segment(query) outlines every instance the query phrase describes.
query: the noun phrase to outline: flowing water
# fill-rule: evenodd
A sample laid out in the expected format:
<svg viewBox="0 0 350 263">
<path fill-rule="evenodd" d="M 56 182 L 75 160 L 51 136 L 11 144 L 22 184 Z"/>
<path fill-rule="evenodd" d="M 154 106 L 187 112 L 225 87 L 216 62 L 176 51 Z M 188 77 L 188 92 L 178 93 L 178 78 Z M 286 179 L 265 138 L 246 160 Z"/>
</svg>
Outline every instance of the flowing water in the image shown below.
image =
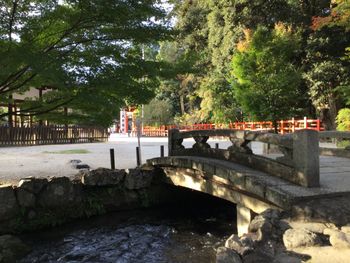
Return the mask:
<svg viewBox="0 0 350 263">
<path fill-rule="evenodd" d="M 225 202 L 209 199 L 205 197 L 201 205 L 196 205 L 191 202 L 173 207 L 164 207 L 152 209 L 113 213 L 81 222 L 77 222 L 52 230 L 22 237 L 34 247 L 32 253 L 22 260 L 21 263 L 44 262 L 114 262 L 118 263 L 159 262 L 192 262 L 197 263 L 215 262 L 215 249 L 223 245 L 228 236 L 235 232 L 235 211 L 234 206 Z"/>
</svg>

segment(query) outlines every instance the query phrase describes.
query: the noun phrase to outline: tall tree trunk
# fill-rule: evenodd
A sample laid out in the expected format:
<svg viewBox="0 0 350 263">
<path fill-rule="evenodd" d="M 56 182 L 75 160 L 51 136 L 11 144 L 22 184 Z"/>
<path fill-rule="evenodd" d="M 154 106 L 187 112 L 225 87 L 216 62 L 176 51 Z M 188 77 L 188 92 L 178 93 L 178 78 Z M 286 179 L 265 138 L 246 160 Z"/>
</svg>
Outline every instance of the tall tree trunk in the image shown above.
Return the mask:
<svg viewBox="0 0 350 263">
<path fill-rule="evenodd" d="M 274 119 L 273 121 L 274 133 L 278 134 L 278 121 Z"/>
<path fill-rule="evenodd" d="M 185 108 L 184 99 L 184 95 L 181 94 L 180 97 L 180 104 L 181 114 L 184 115 L 185 113 Z"/>
</svg>

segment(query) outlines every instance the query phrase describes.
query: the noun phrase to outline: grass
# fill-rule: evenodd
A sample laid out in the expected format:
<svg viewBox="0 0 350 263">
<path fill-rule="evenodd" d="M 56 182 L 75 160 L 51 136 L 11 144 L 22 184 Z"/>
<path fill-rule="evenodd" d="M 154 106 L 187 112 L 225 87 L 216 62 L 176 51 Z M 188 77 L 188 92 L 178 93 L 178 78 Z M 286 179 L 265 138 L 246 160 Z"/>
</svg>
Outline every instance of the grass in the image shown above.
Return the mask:
<svg viewBox="0 0 350 263">
<path fill-rule="evenodd" d="M 45 151 L 42 153 L 51 154 L 84 154 L 91 153 L 91 152 L 85 149 L 73 149 L 71 150 L 52 151 Z"/>
</svg>

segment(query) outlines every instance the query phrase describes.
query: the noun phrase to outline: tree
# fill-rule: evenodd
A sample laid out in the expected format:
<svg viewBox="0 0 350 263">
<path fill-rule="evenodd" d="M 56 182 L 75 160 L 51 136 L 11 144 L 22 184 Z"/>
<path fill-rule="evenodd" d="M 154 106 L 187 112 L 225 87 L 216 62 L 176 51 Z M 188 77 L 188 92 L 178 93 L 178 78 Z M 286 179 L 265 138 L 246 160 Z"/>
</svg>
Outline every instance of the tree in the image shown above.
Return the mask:
<svg viewBox="0 0 350 263">
<path fill-rule="evenodd" d="M 167 69 L 162 72 L 162 78 L 157 97 L 159 99 L 166 100 L 171 103 L 174 115 L 178 113 L 182 115 L 191 111 L 195 108 L 196 100 L 195 89 L 196 81 L 194 74 L 197 70 L 196 65 L 198 58 L 197 54 L 181 46 L 176 42 L 161 42 L 160 49 L 157 57 L 159 61 L 168 64 Z"/>
<path fill-rule="evenodd" d="M 153 99 L 150 103 L 144 106 L 144 123 L 147 125 L 156 126 L 163 125 L 167 125 L 173 123 L 172 107 L 170 103 L 164 100 Z"/>
<path fill-rule="evenodd" d="M 350 36 L 347 31 L 346 27 L 335 24 L 325 17 L 321 19 L 316 17 L 313 22 L 312 28 L 315 30 L 309 35 L 305 49 L 307 54 L 304 59 L 305 71 L 303 75 L 308 87 L 310 97 L 315 108 L 320 112 L 321 117 L 326 129 L 336 129 L 336 117 L 339 110 L 344 107 L 344 99 L 349 91 L 350 87 L 350 60 L 346 59 L 346 49 L 350 44 Z M 327 23 L 323 20 L 327 19 Z"/>
<path fill-rule="evenodd" d="M 234 56 L 232 62 L 232 67 L 233 87 L 237 100 L 241 105 L 245 115 L 255 120 L 269 120 L 273 121 L 277 133 L 277 120 L 293 116 L 298 110 L 298 103 L 302 95 L 299 91 L 299 87 L 301 80 L 301 74 L 299 68 L 293 63 L 299 49 L 299 39 L 298 34 L 294 33 L 291 28 L 278 23 L 273 31 L 265 27 L 260 27 L 254 32 L 246 31 L 246 37 L 245 41 L 240 42 L 238 46 L 239 51 Z"/>
<path fill-rule="evenodd" d="M 90 115 L 94 119 L 105 118 L 104 123 L 110 122 L 111 118 L 106 118 L 109 107 L 118 108 L 127 100 L 132 103 L 145 103 L 152 97 L 160 67 L 159 63 L 142 60 L 141 51 L 134 47 L 139 44 L 163 40 L 169 36 L 169 29 L 162 24 L 157 22 L 164 18 L 165 13 L 157 4 L 157 0 L 134 1 L 110 0 L 98 0 L 94 1 L 80 0 L 51 1 L 43 0 L 16 0 L 12 1 L 0 0 L 0 104 L 13 104 L 13 93 L 21 93 L 31 88 L 46 88 L 50 90 L 40 100 L 31 98 L 27 100 L 15 114 L 22 116 L 39 116 L 49 113 L 54 115 L 55 111 L 61 116 L 60 110 L 62 106 L 71 108 L 77 114 L 88 120 Z M 1 113 L 0 118 L 12 113 Z"/>
</svg>

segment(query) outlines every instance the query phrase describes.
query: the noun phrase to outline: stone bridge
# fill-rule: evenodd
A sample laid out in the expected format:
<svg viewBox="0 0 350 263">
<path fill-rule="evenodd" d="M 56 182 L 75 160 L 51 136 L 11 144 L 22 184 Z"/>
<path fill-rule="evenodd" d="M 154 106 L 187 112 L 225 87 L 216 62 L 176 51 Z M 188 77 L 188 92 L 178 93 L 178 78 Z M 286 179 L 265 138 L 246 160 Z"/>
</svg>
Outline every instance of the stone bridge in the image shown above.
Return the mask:
<svg viewBox="0 0 350 263">
<path fill-rule="evenodd" d="M 247 227 L 253 215 L 262 212 L 268 208 L 275 208 L 288 211 L 294 205 L 311 199 L 350 194 L 350 163 L 348 159 L 350 155 L 350 149 L 319 148 L 319 141 L 334 138 L 350 139 L 350 132 L 319 132 L 311 130 L 304 130 L 298 131 L 293 134 L 281 135 L 264 132 L 229 130 L 201 130 L 184 132 L 174 129 L 169 132 L 168 145 L 168 157 L 161 157 L 148 160 L 148 164 L 157 167 L 160 174 L 165 182 L 203 192 L 229 201 L 237 204 L 237 220 L 238 234 L 240 235 L 247 231 Z M 207 142 L 210 137 L 229 140 L 232 144 L 226 149 L 220 149 L 217 143 L 214 149 Z M 263 143 L 265 151 L 263 155 L 254 154 L 250 145 L 255 142 Z M 182 145 L 183 139 L 193 138 L 195 142 L 191 148 L 186 148 Z"/>
</svg>

